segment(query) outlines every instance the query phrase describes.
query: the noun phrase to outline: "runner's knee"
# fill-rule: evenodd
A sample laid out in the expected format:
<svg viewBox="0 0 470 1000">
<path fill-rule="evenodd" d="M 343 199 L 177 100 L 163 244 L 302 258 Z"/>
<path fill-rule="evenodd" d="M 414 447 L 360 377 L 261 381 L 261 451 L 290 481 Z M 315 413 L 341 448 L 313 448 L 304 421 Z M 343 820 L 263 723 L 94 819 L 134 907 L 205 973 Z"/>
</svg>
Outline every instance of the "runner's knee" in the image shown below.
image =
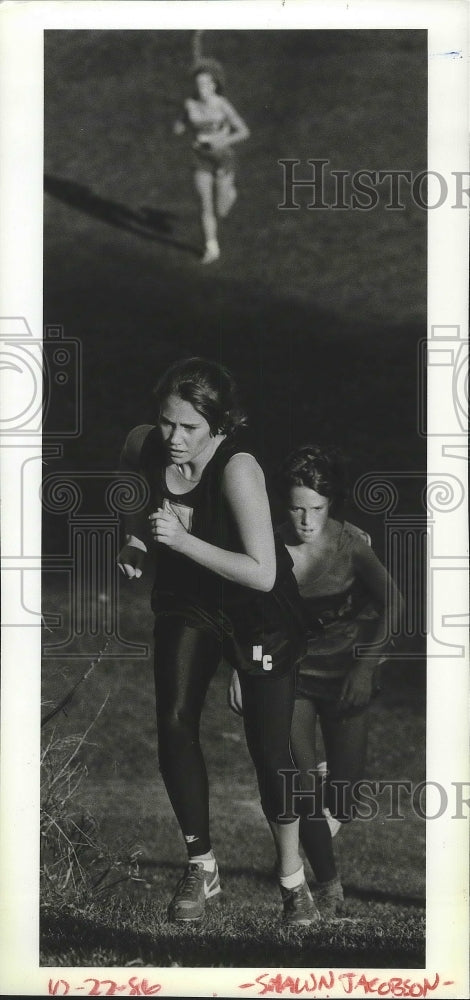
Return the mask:
<svg viewBox="0 0 470 1000">
<path fill-rule="evenodd" d="M 237 195 L 235 187 L 233 175 L 226 174 L 216 180 L 216 209 L 219 216 L 223 217 L 227 215 L 236 200 Z"/>
</svg>

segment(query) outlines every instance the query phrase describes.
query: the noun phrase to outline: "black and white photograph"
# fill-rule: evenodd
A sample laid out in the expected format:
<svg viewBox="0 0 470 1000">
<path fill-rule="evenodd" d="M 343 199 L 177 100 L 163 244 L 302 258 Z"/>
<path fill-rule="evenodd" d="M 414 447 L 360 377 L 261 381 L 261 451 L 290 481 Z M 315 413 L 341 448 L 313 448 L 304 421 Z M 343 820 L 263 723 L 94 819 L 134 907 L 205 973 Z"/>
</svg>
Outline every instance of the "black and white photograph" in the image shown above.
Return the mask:
<svg viewBox="0 0 470 1000">
<path fill-rule="evenodd" d="M 320 996 L 366 995 L 464 997 L 468 988 L 468 557 L 466 523 L 469 161 L 467 3 L 176 3 L 37 3 L 4 5 L 8 105 L 2 202 L 11 246 L 2 284 L 2 374 L 7 390 L 2 419 L 4 650 L 3 921 L 6 927 L 3 983 L 11 995 Z M 14 38 L 24 39 L 19 83 L 13 71 Z"/>
</svg>

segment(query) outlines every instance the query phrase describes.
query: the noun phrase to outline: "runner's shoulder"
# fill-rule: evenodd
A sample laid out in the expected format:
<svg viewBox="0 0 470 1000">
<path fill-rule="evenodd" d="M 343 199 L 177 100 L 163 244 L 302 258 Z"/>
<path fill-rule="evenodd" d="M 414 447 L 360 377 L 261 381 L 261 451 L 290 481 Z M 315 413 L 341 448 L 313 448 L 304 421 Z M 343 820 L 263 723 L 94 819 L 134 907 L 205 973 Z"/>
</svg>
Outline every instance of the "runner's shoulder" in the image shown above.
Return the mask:
<svg viewBox="0 0 470 1000">
<path fill-rule="evenodd" d="M 354 549 L 360 551 L 366 548 L 370 548 L 372 544 L 371 536 L 363 529 L 352 523 L 344 520 L 342 532 L 343 540 Z"/>
<path fill-rule="evenodd" d="M 137 467 L 139 466 L 143 446 L 150 432 L 154 430 L 155 426 L 151 424 L 142 424 L 134 427 L 128 434 L 125 440 L 122 452 L 122 459 L 129 465 Z"/>
</svg>

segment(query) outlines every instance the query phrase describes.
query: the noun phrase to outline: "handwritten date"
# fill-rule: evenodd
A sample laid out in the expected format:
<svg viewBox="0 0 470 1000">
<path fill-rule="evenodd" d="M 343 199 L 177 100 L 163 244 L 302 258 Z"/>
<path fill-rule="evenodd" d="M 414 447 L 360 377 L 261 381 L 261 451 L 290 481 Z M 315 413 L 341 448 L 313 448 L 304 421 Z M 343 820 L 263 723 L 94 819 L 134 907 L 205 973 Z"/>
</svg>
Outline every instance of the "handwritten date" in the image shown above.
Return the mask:
<svg viewBox="0 0 470 1000">
<path fill-rule="evenodd" d="M 85 996 L 113 996 L 119 994 L 130 996 L 153 996 L 161 990 L 161 984 L 151 984 L 144 977 L 141 981 L 138 977 L 134 976 L 129 978 L 127 982 L 120 984 L 112 980 L 101 980 L 91 977 L 82 980 L 83 985 L 75 987 L 74 992 L 83 991 Z M 64 979 L 55 980 L 49 979 L 48 994 L 52 996 L 67 996 L 70 992 L 70 984 Z"/>
</svg>

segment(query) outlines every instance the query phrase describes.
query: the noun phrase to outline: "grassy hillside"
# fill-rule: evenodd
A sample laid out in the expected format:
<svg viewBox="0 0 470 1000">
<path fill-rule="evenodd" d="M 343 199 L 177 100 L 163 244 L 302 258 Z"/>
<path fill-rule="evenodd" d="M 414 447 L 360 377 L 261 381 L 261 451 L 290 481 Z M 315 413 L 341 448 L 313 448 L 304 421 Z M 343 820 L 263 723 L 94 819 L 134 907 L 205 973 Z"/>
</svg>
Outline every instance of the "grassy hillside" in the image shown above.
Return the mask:
<svg viewBox="0 0 470 1000">
<path fill-rule="evenodd" d="M 225 902 L 199 928 L 168 925 L 165 910 L 186 857 L 183 843 L 158 771 L 152 663 L 150 658 L 132 661 L 104 659 L 81 686 L 66 711 L 44 728 L 44 739 L 62 740 L 86 731 L 101 706 L 105 706 L 90 731 L 80 756 L 87 770 L 76 795 L 78 817 L 87 812 L 97 821 L 103 841 L 111 850 L 140 855 L 137 881 L 125 881 L 106 891 L 87 892 L 75 906 L 70 890 L 57 899 L 46 890 L 43 896 L 42 963 L 60 966 L 189 965 L 206 966 L 335 966 L 420 967 L 424 965 L 425 824 L 412 813 L 410 794 L 401 797 L 402 821 L 386 819 L 390 811 L 387 794 L 379 795 L 377 817 L 342 828 L 334 844 L 345 889 L 347 921 L 328 921 L 308 932 L 282 929 L 279 892 L 273 875 L 274 853 L 270 834 L 259 804 L 258 790 L 240 721 L 226 706 L 227 670 L 222 664 L 211 686 L 202 720 L 202 739 L 209 773 L 213 843 L 219 860 Z M 372 780 L 406 780 L 415 785 L 424 779 L 424 696 L 420 674 L 406 663 L 386 666 L 381 697 L 371 708 L 370 737 L 366 777 Z M 134 641 L 150 640 L 151 626 L 144 587 L 123 587 L 121 606 L 121 634 Z M 44 668 L 44 711 L 59 701 L 88 663 L 50 660 Z M 50 584 L 44 610 L 67 611 L 64 596 Z"/>
<path fill-rule="evenodd" d="M 307 208 L 309 192 L 298 194 L 305 207 L 293 212 L 277 209 L 283 195 L 279 158 L 297 157 L 304 175 L 308 157 L 329 158 L 332 169 L 423 169 L 426 155 L 426 56 L 423 32 L 206 32 L 204 46 L 226 64 L 229 95 L 249 123 L 253 137 L 239 150 L 239 201 L 222 230 L 223 257 L 214 267 L 202 268 L 198 258 L 200 235 L 187 146 L 171 136 L 172 121 L 188 88 L 189 32 L 46 32 L 45 237 L 45 320 L 63 323 L 67 334 L 84 342 L 84 436 L 69 452 L 76 464 L 103 463 L 103 454 L 114 458 L 129 424 L 145 418 L 156 373 L 167 360 L 186 349 L 222 358 L 241 375 L 264 449 L 273 459 L 301 435 L 337 438 L 365 467 L 421 464 L 424 451 L 415 431 L 416 340 L 424 335 L 426 268 L 425 213 L 409 204 L 405 212 L 386 211 L 387 189 L 374 211 L 312 211 Z"/>
<path fill-rule="evenodd" d="M 201 267 L 199 226 L 187 146 L 172 137 L 172 122 L 187 92 L 190 32 L 50 32 L 45 36 L 45 197 L 44 318 L 83 344 L 83 419 L 81 437 L 65 444 L 63 458 L 49 461 L 48 472 L 113 470 L 128 427 L 152 418 L 151 389 L 164 364 L 185 351 L 204 354 L 230 364 L 244 385 L 256 438 L 269 469 L 297 442 L 312 438 L 339 443 L 351 458 L 351 479 L 370 471 L 423 471 L 426 450 L 416 428 L 417 343 L 425 335 L 426 273 L 425 215 L 408 203 L 406 212 L 388 212 L 386 187 L 374 211 L 309 211 L 307 195 L 299 192 L 300 210 L 279 211 L 283 193 L 279 158 L 298 158 L 305 177 L 308 158 L 325 158 L 335 170 L 424 169 L 426 164 L 426 50 L 423 32 L 208 32 L 202 39 L 207 53 L 222 59 L 228 76 L 227 94 L 251 127 L 251 139 L 239 152 L 239 201 L 221 232 L 222 258 L 210 268 Z M 80 909 L 46 906 L 42 926 L 42 962 L 57 965 L 257 965 L 263 955 L 275 964 L 423 966 L 424 831 L 406 802 L 406 821 L 357 823 L 340 834 L 338 849 L 350 914 L 362 923 L 324 926 L 308 941 L 304 933 L 286 935 L 278 926 L 279 904 L 271 873 L 272 853 L 239 720 L 226 711 L 223 668 L 213 683 L 204 715 L 203 734 L 211 779 L 214 840 L 224 873 L 228 906 L 203 930 L 169 932 L 164 909 L 183 859 L 183 849 L 157 771 L 151 662 L 103 659 L 54 726 L 59 739 L 84 732 L 109 696 L 81 754 L 89 773 L 78 791 L 80 802 L 98 818 L 105 840 L 141 847 L 141 881 L 117 888 L 109 898 L 89 899 Z M 424 690 L 422 667 L 405 661 L 387 667 L 383 699 L 372 711 L 369 776 L 422 780 L 424 768 Z M 148 582 L 120 589 L 120 629 L 125 638 L 151 643 Z M 44 657 L 44 710 L 56 701 L 85 667 L 85 661 Z M 44 552 L 67 552 L 68 520 L 58 514 L 44 518 Z M 69 616 L 66 581 L 55 575 L 44 579 L 44 611 Z M 352 509 L 349 517 L 368 528 L 380 553 L 384 545 L 383 518 Z M 416 480 L 402 480 L 400 510 L 421 512 Z M 102 514 L 103 496 L 89 486 L 93 513 Z"/>
</svg>

